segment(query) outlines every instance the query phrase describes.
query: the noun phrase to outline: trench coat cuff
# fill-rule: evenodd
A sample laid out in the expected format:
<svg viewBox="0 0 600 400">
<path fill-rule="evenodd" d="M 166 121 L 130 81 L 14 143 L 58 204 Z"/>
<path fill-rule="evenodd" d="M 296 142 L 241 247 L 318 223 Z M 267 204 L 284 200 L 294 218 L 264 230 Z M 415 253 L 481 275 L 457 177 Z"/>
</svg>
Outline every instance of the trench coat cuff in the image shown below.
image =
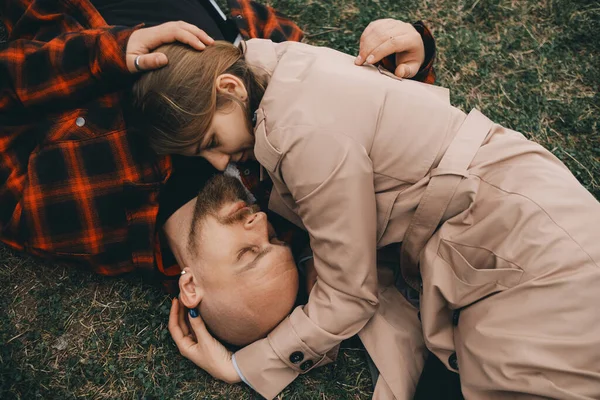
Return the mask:
<svg viewBox="0 0 600 400">
<path fill-rule="evenodd" d="M 315 351 L 304 342 L 294 327 L 300 322 L 308 318 L 300 307 L 277 326 L 266 338 L 253 343 L 234 353 L 239 373 L 252 388 L 266 398 L 273 398 L 299 375 L 304 374 L 315 368 L 332 362 L 337 356 L 337 348 L 329 349 L 321 354 Z"/>
<path fill-rule="evenodd" d="M 235 357 L 239 375 L 245 377 L 244 382 L 266 399 L 272 399 L 276 396 L 300 374 L 287 366 L 272 349 L 268 337 L 255 342 L 239 350 L 235 353 Z"/>
</svg>

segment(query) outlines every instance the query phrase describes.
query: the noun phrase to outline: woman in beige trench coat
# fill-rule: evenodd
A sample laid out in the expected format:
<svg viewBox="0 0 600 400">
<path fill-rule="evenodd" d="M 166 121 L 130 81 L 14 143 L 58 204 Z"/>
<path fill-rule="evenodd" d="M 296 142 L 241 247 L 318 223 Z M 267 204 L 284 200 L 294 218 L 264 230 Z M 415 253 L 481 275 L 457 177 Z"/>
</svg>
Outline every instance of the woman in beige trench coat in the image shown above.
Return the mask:
<svg viewBox="0 0 600 400">
<path fill-rule="evenodd" d="M 256 157 L 274 182 L 269 207 L 309 231 L 318 278 L 306 306 L 297 308 L 266 337 L 235 352 L 231 362 L 242 379 L 265 397 L 272 398 L 299 375 L 322 363 L 328 350 L 365 327 L 378 310 L 376 249 L 396 244 L 401 268 L 398 278 L 420 293 L 420 312 L 425 345 L 450 369 L 460 373 L 464 397 L 480 399 L 527 398 L 600 399 L 600 268 L 600 205 L 550 152 L 513 131 L 493 123 L 476 109 L 467 114 L 450 105 L 448 90 L 401 79 L 373 66 L 355 67 L 352 57 L 332 50 L 295 43 L 275 44 L 265 40 L 250 40 L 236 57 L 233 49 L 218 46 L 195 56 L 204 68 L 202 56 L 214 60 L 227 53 L 231 62 L 212 69 L 209 80 L 215 89 L 199 102 L 215 114 L 210 124 L 196 131 L 197 139 L 179 152 L 203 156 L 221 170 L 227 163 Z M 154 146 L 160 151 L 170 136 L 177 139 L 184 126 L 152 131 L 152 115 L 147 116 Z M 180 105 L 177 91 L 160 87 L 160 78 L 155 89 L 168 94 L 171 104 Z M 218 107 L 225 99 L 233 100 L 225 111 Z M 171 68 L 157 73 L 176 74 L 176 60 Z M 201 115 L 201 110 L 184 110 L 183 114 Z"/>
</svg>

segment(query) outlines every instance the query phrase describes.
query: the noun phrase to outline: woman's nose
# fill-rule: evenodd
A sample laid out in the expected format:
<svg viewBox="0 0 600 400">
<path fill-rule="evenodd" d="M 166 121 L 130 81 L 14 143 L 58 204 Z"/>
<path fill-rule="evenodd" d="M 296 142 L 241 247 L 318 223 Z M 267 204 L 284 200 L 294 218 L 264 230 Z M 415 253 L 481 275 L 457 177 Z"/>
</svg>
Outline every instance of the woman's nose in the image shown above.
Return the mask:
<svg viewBox="0 0 600 400">
<path fill-rule="evenodd" d="M 206 152 L 206 153 L 200 155 L 203 157 L 218 170 L 224 171 L 229 163 L 231 158 L 230 155 L 225 154 L 221 153 Z"/>
</svg>

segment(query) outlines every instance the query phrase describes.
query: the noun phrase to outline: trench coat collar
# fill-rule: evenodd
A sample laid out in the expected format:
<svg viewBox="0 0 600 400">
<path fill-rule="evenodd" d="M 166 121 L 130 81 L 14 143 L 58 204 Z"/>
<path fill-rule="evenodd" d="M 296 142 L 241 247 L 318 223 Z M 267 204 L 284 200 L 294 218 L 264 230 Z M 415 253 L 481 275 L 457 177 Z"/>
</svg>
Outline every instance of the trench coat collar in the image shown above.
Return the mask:
<svg viewBox="0 0 600 400">
<path fill-rule="evenodd" d="M 254 73 L 263 75 L 267 85 L 278 64 L 280 54 L 276 50 L 276 44 L 269 40 L 263 39 L 253 39 L 249 41 L 244 41 L 240 43 L 240 47 L 247 63 L 254 69 Z M 269 145 L 266 139 L 266 131 L 264 110 L 259 106 L 255 113 L 254 133 L 256 138 L 255 153 L 259 152 L 265 156 L 261 158 L 260 179 L 261 181 L 266 178 L 264 167 L 271 172 L 274 172 L 281 156 L 280 153 Z"/>
<path fill-rule="evenodd" d="M 278 63 L 278 55 L 275 49 L 275 43 L 266 39 L 252 39 L 248 41 L 241 41 L 240 46 L 241 50 L 247 63 L 253 68 L 255 73 L 262 74 L 266 77 L 268 83 Z"/>
</svg>

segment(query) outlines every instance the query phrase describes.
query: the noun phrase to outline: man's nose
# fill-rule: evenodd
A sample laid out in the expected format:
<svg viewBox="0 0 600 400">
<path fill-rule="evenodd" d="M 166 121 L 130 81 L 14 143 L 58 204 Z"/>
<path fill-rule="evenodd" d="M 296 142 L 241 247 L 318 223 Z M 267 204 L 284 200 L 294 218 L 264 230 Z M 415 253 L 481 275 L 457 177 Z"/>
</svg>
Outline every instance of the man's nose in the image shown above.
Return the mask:
<svg viewBox="0 0 600 400">
<path fill-rule="evenodd" d="M 205 152 L 203 155 L 201 152 L 201 156 L 203 157 L 218 170 L 224 171 L 229 163 L 231 158 L 230 155 L 225 154 L 221 153 Z"/>
<path fill-rule="evenodd" d="M 244 227 L 249 230 L 267 229 L 267 218 L 265 212 L 257 212 L 249 215 L 245 222 Z"/>
</svg>

